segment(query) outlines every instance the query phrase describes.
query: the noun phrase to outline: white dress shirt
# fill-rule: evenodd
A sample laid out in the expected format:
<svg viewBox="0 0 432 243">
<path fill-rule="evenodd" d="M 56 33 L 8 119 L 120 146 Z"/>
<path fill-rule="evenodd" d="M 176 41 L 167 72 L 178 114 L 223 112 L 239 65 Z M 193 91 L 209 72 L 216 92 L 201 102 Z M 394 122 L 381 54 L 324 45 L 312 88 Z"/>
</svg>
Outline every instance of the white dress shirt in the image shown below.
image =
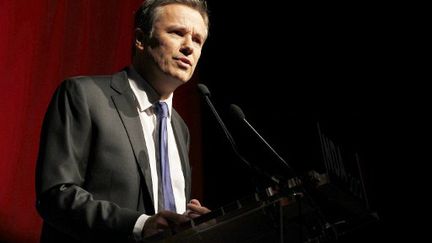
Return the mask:
<svg viewBox="0 0 432 243">
<path fill-rule="evenodd" d="M 158 211 L 158 175 L 156 167 L 157 159 L 157 145 L 158 141 L 157 120 L 153 105 L 155 102 L 162 101 L 167 103 L 169 112 L 167 125 L 169 164 L 176 209 L 177 213 L 182 214 L 186 211 L 185 182 L 180 159 L 178 150 L 171 123 L 172 103 L 173 94 L 171 94 L 167 100 L 159 100 L 156 92 L 136 71 L 132 66 L 129 69 L 128 77 L 130 85 L 138 103 L 137 109 L 139 114 L 146 146 L 148 153 L 153 188 L 153 204 L 157 213 Z M 151 216 L 143 214 L 138 218 L 133 231 L 136 241 L 141 239 L 141 234 L 145 221 Z"/>
</svg>

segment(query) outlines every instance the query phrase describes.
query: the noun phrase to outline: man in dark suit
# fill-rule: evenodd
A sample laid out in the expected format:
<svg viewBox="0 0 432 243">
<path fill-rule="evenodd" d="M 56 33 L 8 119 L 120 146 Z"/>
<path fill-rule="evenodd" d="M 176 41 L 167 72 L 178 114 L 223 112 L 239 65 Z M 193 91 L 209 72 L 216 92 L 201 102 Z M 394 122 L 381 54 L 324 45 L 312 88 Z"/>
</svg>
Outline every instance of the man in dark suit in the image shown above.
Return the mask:
<svg viewBox="0 0 432 243">
<path fill-rule="evenodd" d="M 42 130 L 36 173 L 37 209 L 44 220 L 41 242 L 117 242 L 136 241 L 210 211 L 194 199 L 190 200 L 191 180 L 188 158 L 189 142 L 188 128 L 180 116 L 172 107 L 173 91 L 191 78 L 200 56 L 208 31 L 208 15 L 205 2 L 201 0 L 146 0 L 136 13 L 132 65 L 111 76 L 99 76 L 77 77 L 64 81 L 55 92 L 45 117 Z M 161 145 L 162 124 L 157 114 L 163 105 L 167 122 L 165 131 L 167 143 Z M 170 162 L 165 166 L 160 163 L 165 160 Z M 168 172 L 162 172 L 162 167 L 168 168 Z"/>
</svg>

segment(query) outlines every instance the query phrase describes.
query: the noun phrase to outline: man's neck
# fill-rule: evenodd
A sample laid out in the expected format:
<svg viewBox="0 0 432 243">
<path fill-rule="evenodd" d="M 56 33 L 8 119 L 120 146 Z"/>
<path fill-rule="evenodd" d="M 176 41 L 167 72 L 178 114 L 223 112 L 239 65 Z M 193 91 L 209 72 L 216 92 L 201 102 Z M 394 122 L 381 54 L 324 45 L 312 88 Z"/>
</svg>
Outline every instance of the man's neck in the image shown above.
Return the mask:
<svg viewBox="0 0 432 243">
<path fill-rule="evenodd" d="M 133 67 L 142 78 L 147 81 L 159 95 L 161 99 L 166 99 L 174 92 L 176 88 L 180 86 L 181 84 L 178 80 L 162 72 L 155 72 L 151 70 L 147 70 L 146 68 L 137 68 L 140 66 L 132 64 Z"/>
</svg>

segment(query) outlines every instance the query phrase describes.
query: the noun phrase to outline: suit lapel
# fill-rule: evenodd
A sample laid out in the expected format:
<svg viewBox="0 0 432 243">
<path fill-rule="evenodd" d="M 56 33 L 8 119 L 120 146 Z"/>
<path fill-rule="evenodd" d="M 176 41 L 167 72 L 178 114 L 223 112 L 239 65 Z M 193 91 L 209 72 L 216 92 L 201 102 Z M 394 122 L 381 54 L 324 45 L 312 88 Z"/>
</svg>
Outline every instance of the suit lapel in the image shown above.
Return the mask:
<svg viewBox="0 0 432 243">
<path fill-rule="evenodd" d="M 181 125 L 180 124 L 179 115 L 175 112 L 173 112 L 171 122 L 173 129 L 174 134 L 178 148 L 179 151 L 182 168 L 185 180 L 185 193 L 187 202 L 190 201 L 191 187 L 191 180 L 190 169 L 188 153 L 188 146 L 185 142 L 185 139 L 183 130 Z"/>
<path fill-rule="evenodd" d="M 154 201 L 152 189 L 152 181 L 149 163 L 148 155 L 143 134 L 142 127 L 137 109 L 137 104 L 132 91 L 129 85 L 126 72 L 122 72 L 113 76 L 111 87 L 119 93 L 111 96 L 113 101 L 127 133 L 130 142 L 141 174 L 145 180 L 148 192 L 154 205 Z"/>
</svg>

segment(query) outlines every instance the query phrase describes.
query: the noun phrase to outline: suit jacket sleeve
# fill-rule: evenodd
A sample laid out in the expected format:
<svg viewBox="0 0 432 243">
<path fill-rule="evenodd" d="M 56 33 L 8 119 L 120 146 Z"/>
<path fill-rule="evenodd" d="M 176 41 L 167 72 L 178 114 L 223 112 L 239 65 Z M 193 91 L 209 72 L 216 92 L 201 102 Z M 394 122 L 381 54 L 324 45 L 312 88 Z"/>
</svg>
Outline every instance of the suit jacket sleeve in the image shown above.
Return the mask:
<svg viewBox="0 0 432 243">
<path fill-rule="evenodd" d="M 91 152 L 90 149 L 92 141 L 92 121 L 83 87 L 72 80 L 64 81 L 56 91 L 52 99 L 45 117 L 42 129 L 36 172 L 37 210 L 47 223 L 59 231 L 76 238 L 89 239 L 99 236 L 121 238 L 131 236 L 134 224 L 141 213 L 131 209 L 123 208 L 112 202 L 104 200 L 96 200 L 92 194 L 85 190 L 85 184 L 86 172 Z"/>
</svg>

